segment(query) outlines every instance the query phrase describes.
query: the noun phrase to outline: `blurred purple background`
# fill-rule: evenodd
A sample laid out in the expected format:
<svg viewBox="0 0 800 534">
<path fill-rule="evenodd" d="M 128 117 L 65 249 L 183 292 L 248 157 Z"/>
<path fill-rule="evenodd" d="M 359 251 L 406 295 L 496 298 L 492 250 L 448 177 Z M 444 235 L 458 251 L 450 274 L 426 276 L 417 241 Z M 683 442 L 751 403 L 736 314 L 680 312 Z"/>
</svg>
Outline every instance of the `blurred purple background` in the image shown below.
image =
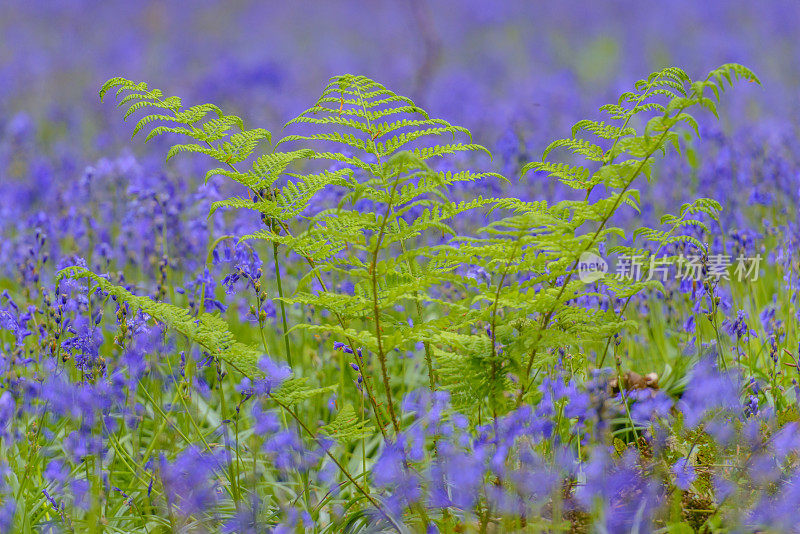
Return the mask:
<svg viewBox="0 0 800 534">
<path fill-rule="evenodd" d="M 740 62 L 752 68 L 763 80 L 764 88 L 737 88 L 733 105 L 723 106 L 726 118 L 781 120 L 797 113 L 800 60 L 800 5 L 794 0 L 701 2 L 689 1 L 645 2 L 612 1 L 590 2 L 494 2 L 430 0 L 355 2 L 289 1 L 100 2 L 69 0 L 18 2 L 5 0 L 0 6 L 0 125 L 7 127 L 19 113 L 54 122 L 50 139 L 61 140 L 65 131 L 82 133 L 88 156 L 124 141 L 130 129 L 120 123 L 118 115 L 99 104 L 95 91 L 104 80 L 115 75 L 146 81 L 192 103 L 215 101 L 244 116 L 250 123 L 274 129 L 311 103 L 329 76 L 347 72 L 365 74 L 416 100 L 434 114 L 476 130 L 478 141 L 496 149 L 508 127 L 514 127 L 538 150 L 547 139 L 564 134 L 567 124 L 596 113 L 595 109 L 653 70 L 669 65 L 681 66 L 696 78 L 723 62 Z"/>
</svg>

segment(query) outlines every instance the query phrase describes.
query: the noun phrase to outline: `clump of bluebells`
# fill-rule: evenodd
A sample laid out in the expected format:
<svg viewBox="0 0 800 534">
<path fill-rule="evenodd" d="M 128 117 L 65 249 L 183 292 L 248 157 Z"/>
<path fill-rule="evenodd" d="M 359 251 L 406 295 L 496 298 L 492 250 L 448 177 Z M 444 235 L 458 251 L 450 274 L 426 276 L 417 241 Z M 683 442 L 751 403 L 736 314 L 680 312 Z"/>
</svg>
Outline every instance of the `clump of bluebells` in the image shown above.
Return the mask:
<svg viewBox="0 0 800 534">
<path fill-rule="evenodd" d="M 693 369 L 679 401 L 658 390 L 633 390 L 626 400 L 590 383 L 578 388 L 565 379 L 562 372 L 541 385 L 542 401 L 537 407 L 525 406 L 484 425 L 471 428 L 466 417 L 450 409 L 447 393 L 414 392 L 402 404 L 412 423 L 381 452 L 371 474 L 376 486 L 387 493 L 385 501 L 396 515 L 412 514 L 416 506 L 423 506 L 434 518 L 430 531 L 450 531 L 458 525 L 480 531 L 495 527 L 503 531 L 535 531 L 562 528 L 570 531 L 647 532 L 680 525 L 702 528 L 738 525 L 777 532 L 792 522 L 793 481 L 800 473 L 797 461 L 800 445 L 797 422 L 781 422 L 770 409 L 755 413 L 742 402 L 738 373 L 720 371 L 712 360 L 704 359 Z M 626 429 L 638 438 L 626 442 L 614 437 L 614 427 L 603 422 L 623 417 L 627 408 L 632 417 Z M 706 510 L 699 515 L 676 512 L 670 502 L 706 503 Z"/>
</svg>

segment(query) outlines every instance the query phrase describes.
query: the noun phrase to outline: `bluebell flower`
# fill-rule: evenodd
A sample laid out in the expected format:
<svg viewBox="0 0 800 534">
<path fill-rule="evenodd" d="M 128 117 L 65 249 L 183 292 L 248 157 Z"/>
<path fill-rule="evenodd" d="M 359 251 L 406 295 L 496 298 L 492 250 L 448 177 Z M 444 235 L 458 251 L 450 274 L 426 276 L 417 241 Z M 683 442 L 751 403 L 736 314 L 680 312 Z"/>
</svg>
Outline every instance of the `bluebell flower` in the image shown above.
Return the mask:
<svg viewBox="0 0 800 534">
<path fill-rule="evenodd" d="M 297 471 L 302 472 L 306 472 L 316 465 L 321 456 L 320 451 L 315 451 L 307 449 L 297 433 L 295 429 L 286 429 L 274 433 L 267 438 L 262 447 L 265 452 L 269 454 L 276 469 L 287 474 Z"/>
<path fill-rule="evenodd" d="M 703 358 L 691 371 L 686 389 L 677 405 L 678 409 L 684 414 L 684 422 L 687 428 L 694 428 L 704 420 L 708 414 L 714 413 L 719 410 L 738 410 L 741 405 L 739 399 L 738 387 L 733 372 L 720 372 L 711 358 Z"/>
<path fill-rule="evenodd" d="M 627 451 L 619 461 L 613 460 L 609 451 L 601 446 L 592 451 L 590 459 L 585 465 L 583 471 L 586 477 L 586 483 L 575 490 L 575 499 L 585 511 L 593 511 L 598 505 L 601 511 L 600 522 L 610 532 L 628 532 L 634 529 L 649 531 L 649 524 L 652 519 L 652 512 L 661 500 L 652 482 L 645 479 L 636 465 L 636 452 Z"/>
<path fill-rule="evenodd" d="M 54 459 L 49 462 L 43 473 L 44 478 L 51 484 L 58 488 L 62 488 L 67 482 L 70 475 L 70 468 L 62 461 L 58 459 Z"/>
<path fill-rule="evenodd" d="M 769 529 L 776 532 L 795 532 L 797 525 L 797 511 L 800 504 L 800 473 L 796 472 L 790 478 L 781 484 L 778 492 L 771 494 L 764 492 L 755 507 L 750 511 L 747 523 L 761 529 Z"/>
<path fill-rule="evenodd" d="M 694 315 L 690 315 L 686 320 L 683 325 L 683 330 L 688 333 L 693 334 L 695 331 L 695 317 Z"/>
<path fill-rule="evenodd" d="M 228 534 L 259 534 L 267 531 L 267 527 L 261 517 L 262 503 L 256 495 L 252 495 L 246 504 L 240 505 L 239 511 L 224 523 L 222 527 L 222 532 Z"/>
<path fill-rule="evenodd" d="M 736 434 L 733 422 L 735 418 L 734 415 L 727 415 L 713 418 L 706 422 L 703 428 L 707 434 L 714 438 L 715 442 L 722 447 L 726 447 L 730 445 L 736 437 Z"/>
<path fill-rule="evenodd" d="M 687 458 L 679 458 L 672 466 L 671 470 L 675 477 L 675 483 L 677 487 L 685 491 L 689 489 L 690 485 L 696 480 L 697 476 L 694 467 Z"/>
<path fill-rule="evenodd" d="M 630 409 L 631 417 L 636 424 L 643 425 L 648 423 L 658 418 L 664 418 L 669 416 L 673 403 L 672 399 L 662 391 L 649 388 L 630 390 L 627 394 L 628 399 L 633 401 Z"/>
<path fill-rule="evenodd" d="M 404 451 L 400 440 L 386 445 L 375 463 L 375 466 L 372 472 L 372 480 L 380 487 L 386 487 L 399 484 L 404 480 L 407 475 L 405 465 L 406 460 Z"/>
<path fill-rule="evenodd" d="M 70 482 L 70 489 L 73 500 L 73 505 L 79 509 L 87 512 L 90 508 L 92 495 L 91 494 L 91 485 L 87 479 L 75 479 Z"/>
<path fill-rule="evenodd" d="M 253 432 L 257 435 L 261 435 L 262 436 L 272 434 L 280 430 L 280 423 L 276 414 L 272 411 L 264 411 L 259 402 L 254 402 L 251 409 L 251 413 L 254 419 L 255 423 L 253 427 Z"/>
<path fill-rule="evenodd" d="M 46 490 L 48 489 L 42 489 L 42 493 L 45 497 L 48 502 L 51 506 L 57 513 L 61 511 L 61 506 L 57 500 Z"/>
<path fill-rule="evenodd" d="M 747 323 L 748 315 L 744 310 L 738 310 L 737 317 L 733 322 L 726 318 L 721 325 L 723 329 L 729 336 L 734 337 L 737 341 L 748 338 L 750 331 Z"/>
<path fill-rule="evenodd" d="M 13 525 L 16 512 L 16 502 L 12 496 L 5 496 L 0 504 L 0 532 L 12 532 Z"/>
<path fill-rule="evenodd" d="M 7 389 L 0 394 L 0 437 L 6 437 L 9 435 L 7 429 L 9 425 L 14 419 L 16 408 L 16 401 L 14 397 Z"/>
<path fill-rule="evenodd" d="M 99 455 L 102 450 L 102 441 L 99 437 L 93 436 L 82 431 L 73 431 L 64 439 L 63 446 L 65 451 L 70 455 L 73 462 L 77 463 L 81 463 L 86 456 L 93 455 Z"/>
<path fill-rule="evenodd" d="M 257 394 L 268 395 L 292 375 L 292 371 L 290 367 L 276 363 L 269 357 L 265 355 L 259 360 L 258 365 L 259 369 L 264 373 L 264 377 L 257 379 L 253 382 L 253 388 Z"/>
<path fill-rule="evenodd" d="M 778 431 L 774 435 L 771 440 L 772 447 L 774 451 L 776 462 L 782 462 L 788 455 L 800 451 L 800 430 L 797 422 L 792 422 L 785 425 Z"/>
<path fill-rule="evenodd" d="M 174 461 L 170 462 L 162 455 L 159 460 L 159 474 L 169 506 L 173 507 L 185 517 L 193 515 L 207 513 L 217 501 L 216 483 L 213 478 L 220 468 L 220 459 L 213 455 L 201 452 L 198 448 L 191 446 L 179 454 Z"/>
</svg>

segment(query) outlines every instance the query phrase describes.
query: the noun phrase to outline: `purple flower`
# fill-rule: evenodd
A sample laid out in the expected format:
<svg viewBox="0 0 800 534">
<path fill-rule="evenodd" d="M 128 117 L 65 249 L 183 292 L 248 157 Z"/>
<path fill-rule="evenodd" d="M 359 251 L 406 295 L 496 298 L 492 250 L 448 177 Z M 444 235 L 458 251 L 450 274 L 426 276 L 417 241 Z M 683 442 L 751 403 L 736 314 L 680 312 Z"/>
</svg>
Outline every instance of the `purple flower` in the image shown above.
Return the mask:
<svg viewBox="0 0 800 534">
<path fill-rule="evenodd" d="M 60 505 L 55 499 L 46 489 L 42 489 L 42 493 L 51 506 L 56 512 L 60 512 Z"/>
<path fill-rule="evenodd" d="M 63 445 L 65 452 L 69 453 L 75 463 L 81 463 L 85 457 L 91 455 L 99 455 L 102 449 L 102 442 L 100 438 L 86 433 L 82 431 L 72 431 L 64 440 Z"/>
<path fill-rule="evenodd" d="M 16 402 L 12 394 L 8 391 L 4 391 L 0 396 L 0 437 L 8 435 L 6 429 L 9 424 L 13 420 L 16 408 Z"/>
<path fill-rule="evenodd" d="M 694 466 L 690 464 L 687 458 L 679 458 L 673 465 L 671 469 L 675 477 L 675 483 L 677 487 L 685 491 L 689 489 L 690 485 L 697 479 Z"/>
<path fill-rule="evenodd" d="M 387 487 L 402 482 L 405 476 L 405 471 L 404 464 L 405 458 L 403 449 L 399 442 L 395 442 L 389 444 L 384 448 L 374 466 L 371 473 L 373 482 L 380 487 Z"/>
<path fill-rule="evenodd" d="M 735 337 L 737 341 L 747 338 L 750 330 L 747 324 L 748 314 L 743 310 L 739 310 L 737 313 L 737 318 L 733 322 L 728 319 L 725 319 L 722 324 L 722 328 L 730 337 Z"/>
<path fill-rule="evenodd" d="M 344 352 L 344 353 L 353 354 L 353 351 L 350 345 L 340 342 L 334 342 L 334 350 L 340 350 Z M 358 347 L 357 352 L 360 359 L 362 356 L 362 349 Z"/>
<path fill-rule="evenodd" d="M 254 402 L 251 410 L 255 423 L 253 427 L 253 432 L 257 435 L 266 435 L 276 433 L 280 428 L 280 423 L 276 414 L 271 411 L 264 411 L 259 402 Z"/>
<path fill-rule="evenodd" d="M 586 484 L 578 487 L 575 493 L 576 502 L 585 510 L 591 511 L 599 505 L 602 511 L 602 521 L 608 532 L 629 532 L 635 529 L 648 531 L 652 512 L 662 499 L 654 483 L 642 477 L 636 465 L 636 454 L 632 451 L 626 452 L 619 461 L 613 460 L 608 449 L 598 448 L 593 451 L 591 458 L 584 466 Z"/>
<path fill-rule="evenodd" d="M 287 429 L 272 434 L 263 445 L 263 449 L 271 457 L 273 466 L 286 475 L 296 471 L 305 472 L 316 466 L 324 451 L 316 450 L 311 450 L 306 447 L 295 429 Z"/>
<path fill-rule="evenodd" d="M 655 390 L 647 388 L 643 389 L 629 391 L 626 396 L 633 401 L 630 411 L 632 419 L 636 424 L 643 425 L 659 418 L 668 416 L 673 404 L 672 399 L 666 394 L 660 390 Z"/>
<path fill-rule="evenodd" d="M 262 506 L 258 497 L 253 495 L 248 505 L 241 505 L 239 512 L 233 515 L 222 527 L 222 532 L 228 534 L 258 534 L 267 531 L 267 529 L 260 517 Z"/>
<path fill-rule="evenodd" d="M 726 499 L 736 491 L 737 485 L 719 474 L 715 474 L 712 478 L 712 483 L 717 501 L 721 502 Z"/>
<path fill-rule="evenodd" d="M 721 410 L 738 410 L 740 406 L 739 395 L 734 372 L 723 373 L 718 370 L 712 359 L 706 358 L 698 363 L 692 371 L 685 391 L 677 405 L 678 409 L 684 414 L 684 422 L 687 428 L 694 428 L 703 421 L 708 414 Z"/>
<path fill-rule="evenodd" d="M 70 474 L 70 469 L 64 462 L 58 459 L 56 459 L 49 462 L 43 474 L 48 483 L 53 484 L 60 489 L 67 481 Z"/>
<path fill-rule="evenodd" d="M 73 504 L 80 509 L 86 511 L 90 508 L 91 500 L 90 485 L 89 481 L 82 479 L 78 479 L 71 481 L 70 486 L 73 499 Z"/>
<path fill-rule="evenodd" d="M 13 531 L 12 530 L 16 509 L 16 502 L 12 497 L 8 496 L 9 497 L 4 497 L 2 503 L 0 503 L 0 532 L 4 533 Z"/>
<path fill-rule="evenodd" d="M 776 433 L 772 439 L 772 446 L 775 452 L 776 461 L 782 462 L 789 454 L 797 452 L 800 448 L 800 433 L 797 423 L 793 422 L 787 424 Z"/>
<path fill-rule="evenodd" d="M 347 344 L 340 342 L 336 341 L 335 343 L 334 341 L 334 350 L 340 350 L 346 353 L 348 353 L 352 354 L 353 352 Z"/>
<path fill-rule="evenodd" d="M 440 451 L 440 461 L 431 471 L 435 474 L 432 478 L 441 484 L 440 495 L 445 498 L 438 505 L 453 506 L 467 510 L 472 509 L 476 503 L 479 497 L 486 469 L 482 456 L 443 446 Z"/>
<path fill-rule="evenodd" d="M 764 493 L 758 503 L 750 512 L 747 523 L 751 525 L 777 532 L 796 532 L 797 524 L 797 511 L 800 504 L 800 473 L 795 472 L 790 479 L 782 483 L 777 494 L 772 495 Z"/>
<path fill-rule="evenodd" d="M 259 361 L 258 366 L 265 376 L 254 381 L 253 388 L 256 393 L 263 395 L 269 395 L 273 390 L 278 388 L 283 382 L 291 376 L 292 372 L 291 368 L 286 365 L 280 365 L 267 356 L 263 356 Z"/>
<path fill-rule="evenodd" d="M 188 516 L 209 512 L 217 499 L 216 484 L 213 477 L 219 469 L 220 459 L 211 454 L 203 453 L 196 447 L 192 446 L 179 454 L 174 462 L 168 462 L 163 455 L 159 460 L 159 473 L 167 498 L 169 506 L 174 507 L 184 516 Z"/>
</svg>

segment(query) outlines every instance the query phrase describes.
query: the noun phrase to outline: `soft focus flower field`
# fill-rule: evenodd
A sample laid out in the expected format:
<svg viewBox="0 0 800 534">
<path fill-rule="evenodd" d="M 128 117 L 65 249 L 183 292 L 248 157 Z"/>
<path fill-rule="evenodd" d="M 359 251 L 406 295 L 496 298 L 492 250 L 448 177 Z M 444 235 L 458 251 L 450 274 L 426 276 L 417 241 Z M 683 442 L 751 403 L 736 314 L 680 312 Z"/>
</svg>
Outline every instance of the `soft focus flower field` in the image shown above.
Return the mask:
<svg viewBox="0 0 800 534">
<path fill-rule="evenodd" d="M 797 90 L 800 77 L 800 10 L 794 1 L 748 2 L 495 2 L 423 0 L 404 2 L 105 2 L 59 0 L 0 3 L 0 532 L 664 532 L 795 532 L 800 501 L 800 151 Z M 742 64 L 755 71 L 761 83 L 726 82 L 714 114 L 696 109 L 698 139 L 690 122 L 665 155 L 643 154 L 637 199 L 618 176 L 580 187 L 538 165 L 546 148 L 583 119 L 611 122 L 597 108 L 614 103 L 640 79 L 671 65 L 698 79 L 727 62 Z M 211 161 L 200 153 L 164 158 L 179 137 L 130 135 L 143 110 L 124 122 L 112 89 L 101 103 L 97 89 L 118 75 L 182 97 L 184 108 L 209 102 L 272 134 L 262 155 L 293 149 L 297 167 L 281 167 L 268 187 L 258 188 L 231 177 L 255 159 Z M 328 109 L 316 102 L 332 75 L 366 75 L 458 129 L 434 142 L 458 147 L 421 162 L 423 151 L 382 155 L 372 123 L 335 156 L 307 143 L 317 112 L 327 110 L 334 121 L 367 116 L 368 107 L 347 108 L 344 95 L 360 78 L 337 78 Z M 681 278 L 671 263 L 661 285 L 576 280 L 577 254 L 586 249 L 620 271 L 627 253 L 697 259 L 699 276 Z M 469 204 L 470 212 L 430 223 L 435 187 L 418 202 L 391 202 L 424 182 L 392 187 L 388 177 L 417 172 L 448 182 L 446 209 Z M 611 136 L 587 167 L 599 177 L 618 155 L 637 161 L 636 147 Z M 315 172 L 329 182 L 306 195 L 298 211 L 275 200 Z M 579 155 L 556 149 L 547 160 L 581 164 Z M 250 368 L 222 356 L 236 341 Z M 735 273 L 736 259 L 759 260 L 746 277 Z M 662 125 L 637 116 L 619 129 Z M 723 257 L 732 259 L 724 277 L 712 267 Z M 310 108 L 309 120 L 284 126 Z M 484 175 L 461 182 L 465 169 Z M 240 204 L 214 205 L 229 197 Z"/>
</svg>

